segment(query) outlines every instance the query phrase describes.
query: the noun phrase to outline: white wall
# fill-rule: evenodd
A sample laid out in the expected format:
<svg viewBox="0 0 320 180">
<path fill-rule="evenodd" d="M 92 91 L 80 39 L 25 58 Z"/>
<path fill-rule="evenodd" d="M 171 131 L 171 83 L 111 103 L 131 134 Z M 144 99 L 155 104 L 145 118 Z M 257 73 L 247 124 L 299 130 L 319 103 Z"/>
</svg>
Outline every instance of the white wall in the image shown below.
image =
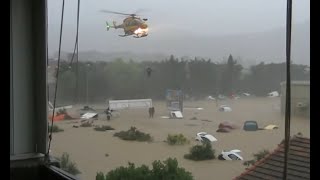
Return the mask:
<svg viewBox="0 0 320 180">
<path fill-rule="evenodd" d="M 10 86 L 10 155 L 41 152 L 39 153 L 45 153 L 47 144 L 47 115 L 46 82 L 46 1 L 40 0 L 11 0 L 10 3 Z"/>
</svg>

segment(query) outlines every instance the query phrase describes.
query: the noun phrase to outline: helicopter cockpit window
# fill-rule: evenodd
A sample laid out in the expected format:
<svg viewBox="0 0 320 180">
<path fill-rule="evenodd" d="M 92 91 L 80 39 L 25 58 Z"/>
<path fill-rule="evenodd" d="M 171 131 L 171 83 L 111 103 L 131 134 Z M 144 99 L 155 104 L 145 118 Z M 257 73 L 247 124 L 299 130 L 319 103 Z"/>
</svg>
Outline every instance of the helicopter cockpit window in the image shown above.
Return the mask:
<svg viewBox="0 0 320 180">
<path fill-rule="evenodd" d="M 134 26 L 138 25 L 138 24 L 137 20 L 132 20 L 134 21 L 131 21 L 127 24 L 130 26 Z"/>
</svg>

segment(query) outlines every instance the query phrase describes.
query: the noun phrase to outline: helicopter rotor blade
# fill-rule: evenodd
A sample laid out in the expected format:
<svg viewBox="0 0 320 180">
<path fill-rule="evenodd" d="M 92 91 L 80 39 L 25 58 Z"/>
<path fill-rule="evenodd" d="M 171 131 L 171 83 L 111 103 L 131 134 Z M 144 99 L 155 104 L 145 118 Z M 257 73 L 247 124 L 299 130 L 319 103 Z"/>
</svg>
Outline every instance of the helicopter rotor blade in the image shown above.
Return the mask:
<svg viewBox="0 0 320 180">
<path fill-rule="evenodd" d="M 148 9 L 141 8 L 137 10 L 136 9 L 135 13 L 132 14 L 137 16 L 137 14 L 140 14 L 142 12 L 146 12 L 147 10 Z"/>
<path fill-rule="evenodd" d="M 123 15 L 127 15 L 131 16 L 135 14 L 130 14 L 118 12 L 106 10 L 100 10 L 100 12 L 109 13 L 118 14 Z"/>
<path fill-rule="evenodd" d="M 127 13 L 123 13 L 114 11 L 105 10 L 101 10 L 101 12 L 107 13 L 120 14 L 121 15 L 134 16 L 132 17 L 137 16 L 141 16 L 137 14 L 139 14 L 139 13 L 147 11 L 147 9 L 141 9 L 143 8 L 136 10 L 135 13 L 130 13 L 132 14 Z"/>
</svg>

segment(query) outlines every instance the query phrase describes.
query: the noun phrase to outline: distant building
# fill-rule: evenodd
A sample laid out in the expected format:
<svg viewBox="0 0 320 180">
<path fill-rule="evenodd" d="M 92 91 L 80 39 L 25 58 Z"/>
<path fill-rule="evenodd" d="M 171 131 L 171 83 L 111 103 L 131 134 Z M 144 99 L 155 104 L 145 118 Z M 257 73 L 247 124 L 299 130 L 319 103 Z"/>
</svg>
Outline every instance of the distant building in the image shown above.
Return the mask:
<svg viewBox="0 0 320 180">
<path fill-rule="evenodd" d="M 291 84 L 291 114 L 295 116 L 299 116 L 310 117 L 310 81 L 292 81 Z M 285 109 L 286 89 L 286 82 L 282 82 L 281 84 L 280 82 L 281 88 L 281 113 L 283 114 L 285 113 Z"/>
</svg>

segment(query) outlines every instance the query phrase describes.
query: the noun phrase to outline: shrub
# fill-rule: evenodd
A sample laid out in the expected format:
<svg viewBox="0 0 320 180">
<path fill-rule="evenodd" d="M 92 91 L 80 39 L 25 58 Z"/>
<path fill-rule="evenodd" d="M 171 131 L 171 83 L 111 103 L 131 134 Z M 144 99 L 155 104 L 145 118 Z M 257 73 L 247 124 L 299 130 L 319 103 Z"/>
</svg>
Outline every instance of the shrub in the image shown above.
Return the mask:
<svg viewBox="0 0 320 180">
<path fill-rule="evenodd" d="M 116 130 L 110 126 L 104 125 L 101 126 L 95 127 L 94 130 L 99 131 L 113 130 Z"/>
<path fill-rule="evenodd" d="M 152 139 L 150 135 L 139 131 L 134 127 L 132 127 L 127 131 L 121 131 L 114 134 L 114 136 L 118 137 L 124 140 L 137 141 L 152 141 Z"/>
<path fill-rule="evenodd" d="M 169 145 L 181 145 L 188 144 L 191 142 L 182 134 L 177 134 L 173 135 L 169 134 L 167 138 L 167 141 Z"/>
<path fill-rule="evenodd" d="M 243 165 L 248 167 L 249 166 L 254 164 L 258 161 L 262 159 L 267 155 L 271 153 L 267 150 L 265 149 L 263 150 L 262 150 L 255 154 L 253 154 L 254 159 L 250 160 L 244 162 Z"/>
<path fill-rule="evenodd" d="M 196 145 L 191 148 L 189 154 L 185 154 L 184 157 L 184 158 L 197 161 L 202 160 L 206 160 L 213 159 L 217 158 L 215 156 L 215 151 L 216 150 L 212 149 L 211 143 L 207 142 L 200 145 Z"/>
<path fill-rule="evenodd" d="M 92 123 L 91 123 L 88 121 L 83 123 L 79 126 L 82 127 L 92 127 Z"/>
<path fill-rule="evenodd" d="M 71 174 L 76 175 L 81 173 L 77 167 L 76 163 L 71 161 L 69 158 L 69 154 L 67 153 L 63 153 L 61 157 L 62 158 L 58 158 L 60 161 L 62 171 L 63 170 Z"/>
<path fill-rule="evenodd" d="M 154 161 L 152 164 L 153 169 L 151 170 L 148 166 L 144 165 L 143 165 L 139 167 L 135 167 L 135 165 L 136 164 L 128 162 L 129 166 L 128 167 L 124 167 L 122 166 L 111 171 L 106 174 L 105 178 L 103 177 L 101 172 L 97 173 L 96 178 L 96 180 L 120 180 L 118 179 L 125 180 L 165 180 L 169 179 L 174 180 L 193 180 L 193 177 L 191 173 L 187 171 L 183 168 L 178 167 L 178 163 L 176 159 L 168 158 L 168 159 L 162 162 L 158 160 L 159 161 Z"/>
<path fill-rule="evenodd" d="M 53 125 L 52 127 L 52 131 L 53 133 L 65 131 L 63 129 L 56 125 Z M 49 133 L 51 130 L 51 126 L 49 126 Z"/>
<path fill-rule="evenodd" d="M 102 172 L 98 172 L 96 176 L 96 180 L 105 180 L 104 174 Z"/>
</svg>

